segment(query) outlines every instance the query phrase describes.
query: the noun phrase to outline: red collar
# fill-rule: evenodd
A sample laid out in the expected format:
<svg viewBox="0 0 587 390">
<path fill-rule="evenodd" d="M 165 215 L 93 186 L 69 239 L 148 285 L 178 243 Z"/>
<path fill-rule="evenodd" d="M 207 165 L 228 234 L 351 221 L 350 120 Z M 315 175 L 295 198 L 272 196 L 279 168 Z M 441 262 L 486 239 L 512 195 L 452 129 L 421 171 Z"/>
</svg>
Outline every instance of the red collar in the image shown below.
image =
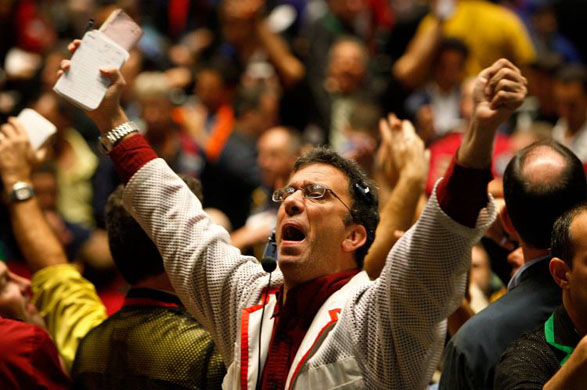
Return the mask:
<svg viewBox="0 0 587 390">
<path fill-rule="evenodd" d="M 276 316 L 273 329 L 271 342 L 265 367 L 262 374 L 262 389 L 272 388 L 283 389 L 285 385 L 286 379 L 293 360 L 310 325 L 319 309 L 329 297 L 352 279 L 360 270 L 355 268 L 337 273 L 323 276 L 295 287 L 289 290 L 285 305 L 281 304 L 282 289 L 274 315 Z"/>
<path fill-rule="evenodd" d="M 295 316 L 309 321 L 308 324 L 312 322 L 316 313 L 323 304 L 331 295 L 342 287 L 356 275 L 361 271 L 357 268 L 354 268 L 335 273 L 322 276 L 294 287 L 289 290 L 285 305 L 282 306 L 283 287 L 280 291 L 280 297 L 276 315 L 282 313 L 288 317 Z"/>
</svg>

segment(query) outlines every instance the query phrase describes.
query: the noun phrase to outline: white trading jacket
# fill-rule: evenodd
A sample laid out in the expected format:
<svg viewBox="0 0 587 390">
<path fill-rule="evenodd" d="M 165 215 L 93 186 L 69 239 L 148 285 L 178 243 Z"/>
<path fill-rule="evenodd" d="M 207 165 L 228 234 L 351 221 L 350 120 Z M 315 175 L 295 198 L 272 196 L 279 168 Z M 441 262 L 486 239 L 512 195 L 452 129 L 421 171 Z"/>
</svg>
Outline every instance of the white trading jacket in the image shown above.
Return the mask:
<svg viewBox="0 0 587 390">
<path fill-rule="evenodd" d="M 309 389 L 328 389 L 333 388 L 342 389 L 364 389 L 364 382 L 358 364 L 352 356 L 336 362 L 336 364 L 326 365 L 308 372 L 302 372 L 301 368 L 319 349 L 324 343 L 328 343 L 328 336 L 335 326 L 341 312 L 351 293 L 359 286 L 369 283 L 369 278 L 366 272 L 361 272 L 354 277 L 344 286 L 328 298 L 317 313 L 300 346 L 293 361 L 286 383 L 286 388 Z M 241 328 L 237 340 L 237 346 L 233 363 L 230 367 L 223 383 L 224 389 L 255 389 L 258 374 L 259 330 L 262 312 L 261 300 L 257 305 L 244 309 L 241 315 Z M 261 364 L 265 366 L 274 321 L 272 317 L 276 304 L 275 288 L 270 294 L 263 318 L 262 346 L 261 357 Z M 240 382 L 241 378 L 248 378 L 245 386 Z"/>
<path fill-rule="evenodd" d="M 459 224 L 441 211 L 434 193 L 419 220 L 395 245 L 389 255 L 380 277 L 371 283 L 363 272 L 357 275 L 323 304 L 301 344 L 287 379 L 287 389 L 383 389 L 414 390 L 426 388 L 441 354 L 446 328 L 445 318 L 457 307 L 464 292 L 466 274 L 470 264 L 471 249 L 495 218 L 495 208 L 492 201 L 481 212 L 474 230 Z M 258 368 L 258 330 L 261 314 L 261 295 L 268 283 L 268 276 L 254 258 L 245 256 L 231 246 L 228 233 L 213 223 L 203 211 L 200 202 L 161 159 L 154 159 L 144 166 L 132 177 L 125 190 L 124 205 L 154 241 L 163 257 L 167 272 L 176 291 L 188 310 L 210 331 L 229 369 L 223 384 L 224 389 L 254 389 Z M 272 332 L 272 315 L 276 297 L 271 293 L 264 317 L 261 358 L 264 365 Z M 277 269 L 272 276 L 271 288 L 279 288 L 284 279 Z"/>
</svg>

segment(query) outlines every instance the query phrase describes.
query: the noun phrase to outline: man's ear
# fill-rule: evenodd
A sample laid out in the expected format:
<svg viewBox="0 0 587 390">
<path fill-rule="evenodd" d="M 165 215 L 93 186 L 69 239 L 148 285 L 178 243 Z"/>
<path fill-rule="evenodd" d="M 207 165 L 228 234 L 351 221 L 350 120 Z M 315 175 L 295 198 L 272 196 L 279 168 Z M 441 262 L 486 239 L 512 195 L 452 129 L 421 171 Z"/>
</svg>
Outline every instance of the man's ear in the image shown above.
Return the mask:
<svg viewBox="0 0 587 390">
<path fill-rule="evenodd" d="M 570 284 L 570 278 L 569 278 L 571 270 L 567 263 L 563 260 L 557 257 L 553 257 L 550 262 L 549 267 L 550 272 L 556 284 L 563 289 L 567 289 Z"/>
<path fill-rule="evenodd" d="M 347 225 L 346 236 L 342 243 L 342 249 L 346 252 L 352 252 L 359 248 L 366 242 L 367 238 L 367 233 L 365 227 L 362 225 L 353 223 L 348 226 Z"/>
<path fill-rule="evenodd" d="M 511 240 L 513 240 L 519 243 L 521 243 L 521 239 L 520 238 L 517 231 L 513 225 L 506 206 L 504 205 L 500 212 L 501 221 L 505 231 L 509 236 Z"/>
<path fill-rule="evenodd" d="M 506 206 L 505 206 L 501 209 L 500 214 L 503 226 L 507 233 L 511 236 L 515 234 L 517 234 L 510 217 Z"/>
</svg>

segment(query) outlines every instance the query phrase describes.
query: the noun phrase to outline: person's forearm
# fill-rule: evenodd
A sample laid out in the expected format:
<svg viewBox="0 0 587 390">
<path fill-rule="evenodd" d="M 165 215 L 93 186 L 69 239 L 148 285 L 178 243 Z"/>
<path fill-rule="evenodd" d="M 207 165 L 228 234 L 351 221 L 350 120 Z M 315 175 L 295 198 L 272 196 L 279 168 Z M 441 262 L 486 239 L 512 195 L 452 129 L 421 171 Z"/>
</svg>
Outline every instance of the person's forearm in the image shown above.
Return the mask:
<svg viewBox="0 0 587 390">
<path fill-rule="evenodd" d="M 376 238 L 365 258 L 364 268 L 372 279 L 378 277 L 384 267 L 387 255 L 395 243 L 398 239 L 394 233 L 396 230 L 405 231 L 412 225 L 414 218 L 414 214 L 422 192 L 424 184 L 422 178 L 414 178 L 407 176 L 401 176 L 391 194 L 381 213 L 381 218 L 376 230 Z"/>
<path fill-rule="evenodd" d="M 34 198 L 21 202 L 11 203 L 10 208 L 13 231 L 18 244 L 26 260 L 29 267 L 33 273 L 45 267 L 58 264 L 67 263 L 67 258 L 61 244 L 47 222 L 40 208 L 37 200 Z"/>
<path fill-rule="evenodd" d="M 476 122 L 474 118 L 473 121 L 469 129 L 465 135 L 457 154 L 457 161 L 462 165 L 469 168 L 478 169 L 485 169 L 490 167 L 492 158 L 494 138 L 497 131 L 497 127 L 489 129 L 481 128 Z"/>
<path fill-rule="evenodd" d="M 142 135 L 130 134 L 117 144 L 113 148 L 109 155 L 112 159 L 116 171 L 122 183 L 126 185 L 132 176 L 142 167 L 147 163 L 157 157 L 156 153 Z"/>
<path fill-rule="evenodd" d="M 259 21 L 257 24 L 257 33 L 260 41 L 266 50 L 270 60 L 277 70 L 286 88 L 291 87 L 301 80 L 305 74 L 305 68 L 301 61 L 294 57 L 281 37 L 271 31 L 265 21 Z"/>
<path fill-rule="evenodd" d="M 432 27 L 420 35 L 416 35 L 414 39 L 410 44 L 405 54 L 397 60 L 393 67 L 392 72 L 395 77 L 401 82 L 403 86 L 409 89 L 414 89 L 421 85 L 429 75 L 430 69 L 434 54 L 442 37 L 442 22 L 435 20 Z"/>
<path fill-rule="evenodd" d="M 436 189 L 436 195 L 440 206 L 443 211 L 454 220 L 460 224 L 473 228 L 476 224 L 478 216 L 482 208 L 486 207 L 489 201 L 489 197 L 487 191 L 487 185 L 492 179 L 491 171 L 488 167 L 484 169 L 476 169 L 459 164 L 454 157 L 442 180 L 438 185 Z"/>
<path fill-rule="evenodd" d="M 105 134 L 106 133 L 117 126 L 120 125 L 129 120 L 122 108 L 118 107 L 118 109 L 113 111 L 116 113 L 113 115 L 102 116 L 97 113 L 91 116 L 91 118 L 98 128 L 101 134 Z"/>
</svg>

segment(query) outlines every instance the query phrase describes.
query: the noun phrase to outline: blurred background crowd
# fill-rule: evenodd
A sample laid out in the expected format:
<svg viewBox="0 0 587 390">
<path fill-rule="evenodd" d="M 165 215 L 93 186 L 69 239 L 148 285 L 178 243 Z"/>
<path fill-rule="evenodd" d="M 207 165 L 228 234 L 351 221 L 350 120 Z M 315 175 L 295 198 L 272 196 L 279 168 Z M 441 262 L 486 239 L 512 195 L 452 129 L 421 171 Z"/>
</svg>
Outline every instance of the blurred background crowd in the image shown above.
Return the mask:
<svg viewBox="0 0 587 390">
<path fill-rule="evenodd" d="M 58 126 L 49 159 L 33 173 L 34 188 L 46 217 L 67 251 L 69 260 L 79 265 L 86 277 L 96 285 L 109 314 L 120 308 L 127 286 L 114 267 L 105 231 L 104 210 L 108 197 L 120 183 L 109 159 L 98 152 L 96 141 L 99 132 L 83 113 L 51 92 L 61 61 L 70 57 L 66 44 L 83 35 L 91 18 L 98 27 L 115 8 L 122 8 L 144 29 L 144 35 L 121 70 L 127 82 L 122 105 L 158 153 L 175 171 L 201 180 L 205 208 L 230 233 L 235 247 L 259 257 L 275 222 L 277 205 L 271 202 L 271 192 L 285 185 L 295 160 L 308 146 L 327 144 L 342 155 L 356 160 L 375 180 L 382 169 L 377 160 L 380 150 L 379 118 L 390 111 L 411 121 L 431 152 L 424 199 L 447 168 L 472 117 L 472 76 L 503 56 L 521 68 L 528 80 L 529 97 L 509 122 L 503 125 L 496 141 L 491 192 L 497 198 L 504 196 L 500 178 L 515 152 L 539 139 L 552 138 L 567 146 L 587 164 L 587 75 L 583 62 L 587 57 L 587 40 L 582 39 L 587 2 L 579 0 L 166 0 L 132 0 L 110 1 L 88 0 L 0 0 L 0 123 L 30 106 Z M 474 250 L 467 305 L 477 313 L 503 292 L 514 272 L 524 261 L 514 242 L 495 243 L 487 237 Z M 0 223 L 0 255 L 18 275 L 29 275 L 8 223 Z M 0 221 L 9 221 L 6 209 L 1 209 Z M 379 181 L 384 206 L 386 184 Z"/>
</svg>

